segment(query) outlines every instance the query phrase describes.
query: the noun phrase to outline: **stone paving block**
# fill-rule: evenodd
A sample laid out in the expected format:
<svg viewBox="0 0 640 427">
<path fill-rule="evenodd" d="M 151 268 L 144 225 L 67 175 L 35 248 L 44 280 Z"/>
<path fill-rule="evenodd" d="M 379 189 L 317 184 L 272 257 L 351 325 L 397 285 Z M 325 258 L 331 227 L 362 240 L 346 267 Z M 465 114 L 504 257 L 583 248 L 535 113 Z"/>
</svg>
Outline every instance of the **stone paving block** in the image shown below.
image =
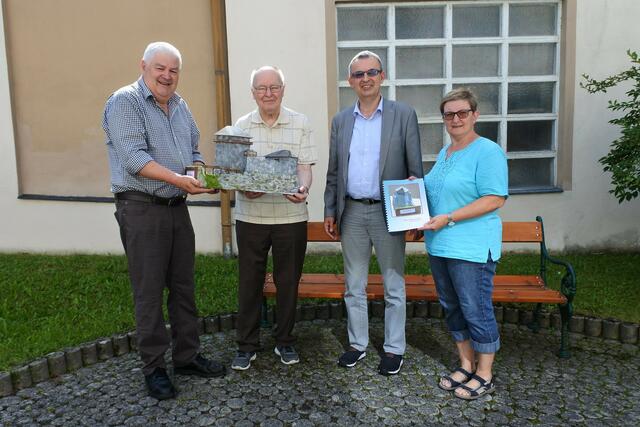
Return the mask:
<svg viewBox="0 0 640 427">
<path fill-rule="evenodd" d="M 49 373 L 51 377 L 56 377 L 65 374 L 67 371 L 65 353 L 60 351 L 61 352 L 55 352 L 49 353 L 46 357 L 47 360 Z"/>
<path fill-rule="evenodd" d="M 18 391 L 33 386 L 30 370 L 28 366 L 22 366 L 11 371 L 12 382 L 14 391 Z"/>
<path fill-rule="evenodd" d="M 323 320 L 328 320 L 330 316 L 330 312 L 328 304 L 324 303 L 322 304 L 318 304 L 316 308 L 316 319 Z"/>
<path fill-rule="evenodd" d="M 205 332 L 205 319 L 201 317 L 199 317 L 197 321 L 197 325 L 198 335 L 203 335 Z"/>
<path fill-rule="evenodd" d="M 70 348 L 65 351 L 65 357 L 67 369 L 68 372 L 72 372 L 81 368 L 82 366 L 82 355 L 81 350 L 78 346 L 74 348 Z"/>
<path fill-rule="evenodd" d="M 129 353 L 130 349 L 129 340 L 127 334 L 117 334 L 112 337 L 113 347 L 113 351 L 115 356 L 121 356 L 125 354 Z"/>
<path fill-rule="evenodd" d="M 136 331 L 132 331 L 127 334 L 129 339 L 129 344 L 131 351 L 136 352 L 137 352 L 138 348 L 137 339 L 137 333 Z"/>
<path fill-rule="evenodd" d="M 44 358 L 30 362 L 28 366 L 31 375 L 32 383 L 36 384 L 50 379 L 50 377 L 47 360 Z"/>
<path fill-rule="evenodd" d="M 384 316 L 385 306 L 384 301 L 372 301 L 371 304 L 371 313 L 372 317 L 381 318 L 385 317 Z"/>
<path fill-rule="evenodd" d="M 429 302 L 429 317 L 436 318 L 443 318 L 444 316 L 444 312 L 443 308 L 438 301 L 431 301 L 433 302 Z"/>
<path fill-rule="evenodd" d="M 619 333 L 620 327 L 620 322 L 615 320 L 609 319 L 605 319 L 602 323 L 602 335 L 604 339 L 618 340 L 620 335 Z"/>
<path fill-rule="evenodd" d="M 532 322 L 534 317 L 533 315 L 533 311 L 529 310 L 519 310 L 519 323 L 522 325 L 528 325 Z"/>
<path fill-rule="evenodd" d="M 340 302 L 332 302 L 329 304 L 330 308 L 330 315 L 331 319 L 334 319 L 339 320 L 343 319 L 343 304 Z"/>
<path fill-rule="evenodd" d="M 503 306 L 494 306 L 494 313 L 496 320 L 497 323 L 502 323 L 504 320 L 504 310 Z"/>
<path fill-rule="evenodd" d="M 406 317 L 409 318 L 410 318 L 414 317 L 414 302 L 412 301 L 407 301 L 406 304 Z"/>
<path fill-rule="evenodd" d="M 233 327 L 233 320 L 231 314 L 223 314 L 219 316 L 220 326 L 220 331 L 229 331 L 234 328 Z"/>
<path fill-rule="evenodd" d="M 97 349 L 97 356 L 98 360 L 103 361 L 113 358 L 114 354 L 112 342 L 110 338 L 105 338 L 97 341 L 96 345 Z"/>
<path fill-rule="evenodd" d="M 207 334 L 212 334 L 220 331 L 220 317 L 218 316 L 209 316 L 204 319 L 204 324 L 205 330 Z"/>
<path fill-rule="evenodd" d="M 0 398 L 12 395 L 14 391 L 10 372 L 0 372 Z"/>
<path fill-rule="evenodd" d="M 415 301 L 414 304 L 414 317 L 423 318 L 425 318 L 429 316 L 428 302 L 426 301 Z"/>
<path fill-rule="evenodd" d="M 579 333 L 583 333 L 584 331 L 584 318 L 583 316 L 573 315 L 569 323 L 569 330 L 570 332 Z"/>
<path fill-rule="evenodd" d="M 539 314 L 538 322 L 541 329 L 547 329 L 550 327 L 551 323 L 551 315 L 549 312 L 545 311 L 541 311 Z"/>
<path fill-rule="evenodd" d="M 601 336 L 602 332 L 602 320 L 595 318 L 586 318 L 585 320 L 584 331 L 585 335 L 593 337 L 597 337 Z"/>
<path fill-rule="evenodd" d="M 561 330 L 562 322 L 561 316 L 559 312 L 552 312 L 551 315 L 551 326 L 555 329 Z"/>
<path fill-rule="evenodd" d="M 315 306 L 310 304 L 304 304 L 302 307 L 302 319 L 307 321 L 314 320 L 315 320 L 316 312 Z"/>
<path fill-rule="evenodd" d="M 515 324 L 517 324 L 519 319 L 519 313 L 517 308 L 511 307 L 505 307 L 504 310 L 503 319 L 504 317 L 504 323 Z"/>
<path fill-rule="evenodd" d="M 620 341 L 626 344 L 634 344 L 638 343 L 638 324 L 626 323 L 627 322 L 620 324 Z"/>
<path fill-rule="evenodd" d="M 84 366 L 89 366 L 94 364 L 98 362 L 97 353 L 97 348 L 95 343 L 88 343 L 81 346 L 82 362 Z"/>
</svg>

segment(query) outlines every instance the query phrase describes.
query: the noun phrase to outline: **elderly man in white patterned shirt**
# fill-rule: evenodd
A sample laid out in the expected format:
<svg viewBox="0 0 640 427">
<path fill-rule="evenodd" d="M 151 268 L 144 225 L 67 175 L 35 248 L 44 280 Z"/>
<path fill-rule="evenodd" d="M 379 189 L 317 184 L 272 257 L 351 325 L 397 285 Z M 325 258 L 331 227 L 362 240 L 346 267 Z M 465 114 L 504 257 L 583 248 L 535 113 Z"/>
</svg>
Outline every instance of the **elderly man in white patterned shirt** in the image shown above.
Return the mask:
<svg viewBox="0 0 640 427">
<path fill-rule="evenodd" d="M 238 194 L 235 208 L 236 230 L 239 258 L 239 307 L 236 325 L 237 331 L 238 352 L 232 363 L 232 369 L 247 370 L 256 356 L 256 352 L 261 349 L 259 329 L 262 300 L 262 288 L 264 283 L 269 249 L 273 252 L 273 275 L 277 290 L 276 300 L 277 322 L 273 332 L 276 345 L 274 351 L 285 365 L 299 363 L 299 357 L 294 347 L 295 338 L 292 334 L 295 322 L 298 286 L 306 251 L 308 215 L 306 201 L 312 181 L 311 167 L 317 160 L 316 148 L 311 139 L 311 129 L 306 116 L 281 105 L 285 90 L 284 74 L 277 67 L 264 66 L 253 71 L 250 79 L 251 91 L 258 108 L 237 120 L 236 125 L 250 133 L 253 138 L 252 148 L 260 157 L 279 150 L 287 150 L 298 159 L 297 171 L 299 186 L 298 193 L 285 195 L 260 193 L 246 191 Z"/>
</svg>

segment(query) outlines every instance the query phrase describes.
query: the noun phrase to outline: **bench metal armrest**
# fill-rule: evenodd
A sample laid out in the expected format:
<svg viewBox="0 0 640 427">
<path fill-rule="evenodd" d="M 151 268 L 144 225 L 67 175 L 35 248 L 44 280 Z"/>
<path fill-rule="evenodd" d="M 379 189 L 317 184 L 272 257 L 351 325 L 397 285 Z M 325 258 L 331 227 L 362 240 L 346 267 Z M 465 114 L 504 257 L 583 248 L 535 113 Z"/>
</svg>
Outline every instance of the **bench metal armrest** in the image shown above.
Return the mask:
<svg viewBox="0 0 640 427">
<path fill-rule="evenodd" d="M 541 265 L 540 272 L 542 279 L 546 282 L 546 262 L 561 266 L 565 268 L 565 273 L 562 278 L 560 283 L 561 285 L 561 291 L 567 298 L 569 305 L 573 300 L 577 291 L 577 282 L 575 272 L 573 266 L 568 262 L 550 256 L 547 250 L 545 242 L 544 227 L 542 217 L 538 216 L 535 218 L 540 224 L 542 233 L 541 252 Z"/>
</svg>

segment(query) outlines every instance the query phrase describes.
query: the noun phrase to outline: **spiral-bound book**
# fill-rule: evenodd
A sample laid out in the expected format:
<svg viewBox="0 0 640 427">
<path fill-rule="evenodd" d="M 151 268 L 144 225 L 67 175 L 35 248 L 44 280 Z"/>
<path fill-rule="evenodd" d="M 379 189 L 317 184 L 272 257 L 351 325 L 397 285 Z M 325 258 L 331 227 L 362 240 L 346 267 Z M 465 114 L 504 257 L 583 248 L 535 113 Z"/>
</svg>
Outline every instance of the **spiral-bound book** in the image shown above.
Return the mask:
<svg viewBox="0 0 640 427">
<path fill-rule="evenodd" d="M 409 230 L 417 228 L 428 222 L 430 218 L 423 179 L 419 178 L 411 180 L 389 180 L 383 181 L 383 199 L 387 221 L 388 231 L 392 232 Z"/>
</svg>

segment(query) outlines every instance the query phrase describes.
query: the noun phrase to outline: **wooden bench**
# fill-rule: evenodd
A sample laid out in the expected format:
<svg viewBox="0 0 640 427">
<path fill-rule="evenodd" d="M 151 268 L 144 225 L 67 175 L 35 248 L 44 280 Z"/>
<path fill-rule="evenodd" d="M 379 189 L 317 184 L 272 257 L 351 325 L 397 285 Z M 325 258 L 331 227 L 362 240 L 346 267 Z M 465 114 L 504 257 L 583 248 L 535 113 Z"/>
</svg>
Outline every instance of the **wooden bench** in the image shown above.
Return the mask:
<svg viewBox="0 0 640 427">
<path fill-rule="evenodd" d="M 558 355 L 564 358 L 570 357 L 568 338 L 568 329 L 573 310 L 572 302 L 576 292 L 576 280 L 573 268 L 569 263 L 553 258 L 549 255 L 546 248 L 542 218 L 537 216 L 536 221 L 528 222 L 503 222 L 503 243 L 531 243 L 539 245 L 540 255 L 540 267 L 538 275 L 496 275 L 494 279 L 493 302 L 537 303 L 533 322 L 529 325 L 536 333 L 539 328 L 539 317 L 542 304 L 558 304 L 561 316 L 561 343 Z M 344 294 L 344 274 L 335 274 L 304 273 L 300 280 L 298 294 L 300 298 L 327 298 L 342 299 Z M 437 301 L 438 299 L 432 275 L 405 275 L 406 291 L 407 300 Z M 371 300 L 384 300 L 382 274 L 370 274 L 368 278 L 367 298 Z M 561 291 L 548 288 L 546 278 L 547 262 L 564 267 L 565 272 L 560 282 Z M 325 233 L 322 222 L 308 222 L 308 242 L 335 242 Z M 266 278 L 263 293 L 264 297 L 274 297 L 277 291 L 270 272 Z"/>
</svg>

